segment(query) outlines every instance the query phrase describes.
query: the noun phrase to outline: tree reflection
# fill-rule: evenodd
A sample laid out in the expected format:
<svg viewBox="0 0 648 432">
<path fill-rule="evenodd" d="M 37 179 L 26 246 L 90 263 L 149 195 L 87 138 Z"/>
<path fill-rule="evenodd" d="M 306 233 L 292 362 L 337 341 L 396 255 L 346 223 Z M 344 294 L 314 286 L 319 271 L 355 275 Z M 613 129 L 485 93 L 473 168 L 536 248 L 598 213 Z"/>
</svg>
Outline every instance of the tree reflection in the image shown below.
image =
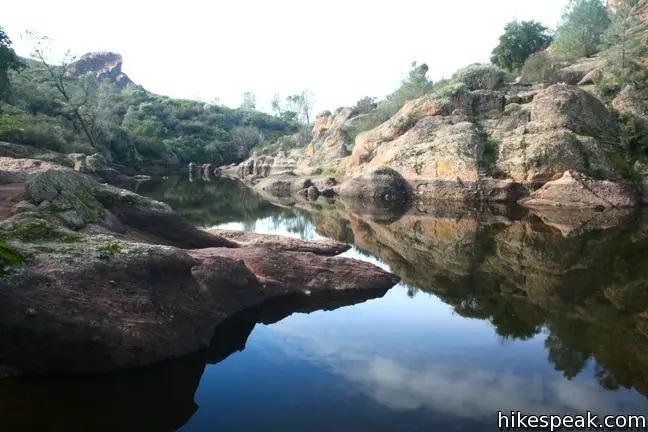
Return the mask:
<svg viewBox="0 0 648 432">
<path fill-rule="evenodd" d="M 419 290 L 436 295 L 462 317 L 489 321 L 502 342 L 538 338 L 545 330 L 548 361 L 567 379 L 576 378 L 590 363 L 601 386 L 606 389 L 635 388 L 648 397 L 648 336 L 648 233 L 633 219 L 630 225 L 615 225 L 603 216 L 604 228 L 580 228 L 568 235 L 532 215 L 527 217 L 519 213 L 507 222 L 505 214 L 473 213 L 452 213 L 450 208 L 428 210 L 434 215 L 409 213 L 390 223 L 380 223 L 354 213 L 344 216 L 339 213 L 317 213 L 312 215 L 324 235 L 333 237 L 349 226 L 356 246 L 384 261 L 402 278 L 411 297 Z M 584 218 L 589 225 L 593 219 Z M 562 221 L 559 228 L 566 230 Z"/>
</svg>

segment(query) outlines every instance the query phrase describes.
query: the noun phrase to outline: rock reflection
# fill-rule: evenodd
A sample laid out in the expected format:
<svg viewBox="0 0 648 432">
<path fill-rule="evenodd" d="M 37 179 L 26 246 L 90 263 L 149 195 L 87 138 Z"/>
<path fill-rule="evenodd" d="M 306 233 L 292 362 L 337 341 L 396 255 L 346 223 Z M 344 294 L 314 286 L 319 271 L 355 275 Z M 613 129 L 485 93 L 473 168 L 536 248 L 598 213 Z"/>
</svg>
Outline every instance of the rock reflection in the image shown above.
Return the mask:
<svg viewBox="0 0 648 432">
<path fill-rule="evenodd" d="M 577 377 L 589 360 L 594 360 L 600 386 L 612 390 L 620 387 L 633 388 L 648 397 L 648 264 L 648 233 L 645 215 L 619 210 L 600 212 L 556 211 L 533 212 L 515 207 L 458 208 L 440 205 L 433 208 L 414 207 L 395 220 L 386 222 L 353 211 L 354 207 L 338 205 L 335 211 L 315 212 L 308 208 L 320 234 L 339 240 L 354 243 L 359 250 L 368 252 L 386 262 L 410 288 L 411 295 L 420 290 L 432 293 L 448 304 L 461 316 L 489 321 L 501 339 L 530 339 L 546 328 L 549 333 L 546 343 L 548 359 L 568 380 Z"/>
<path fill-rule="evenodd" d="M 0 430 L 16 432 L 41 430 L 53 432 L 66 431 L 154 432 L 176 431 L 189 420 L 199 408 L 194 401 L 194 396 L 206 365 L 220 362 L 233 353 L 244 349 L 248 338 L 257 323 L 274 323 L 296 312 L 307 313 L 321 309 L 330 310 L 383 296 L 387 290 L 355 292 L 321 293 L 314 295 L 295 295 L 274 299 L 232 317 L 217 327 L 211 346 L 206 350 L 181 359 L 161 363 L 147 368 L 103 375 L 42 377 L 36 376 L 0 379 Z"/>
</svg>

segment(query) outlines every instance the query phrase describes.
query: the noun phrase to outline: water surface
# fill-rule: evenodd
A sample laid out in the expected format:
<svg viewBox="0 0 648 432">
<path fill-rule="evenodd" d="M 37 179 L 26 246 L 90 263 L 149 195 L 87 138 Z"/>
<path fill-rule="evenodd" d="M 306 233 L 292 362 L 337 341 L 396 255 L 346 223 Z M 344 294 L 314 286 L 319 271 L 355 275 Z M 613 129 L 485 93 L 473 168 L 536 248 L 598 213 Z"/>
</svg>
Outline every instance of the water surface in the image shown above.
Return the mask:
<svg viewBox="0 0 648 432">
<path fill-rule="evenodd" d="M 497 411 L 523 411 L 529 413 L 648 413 L 648 233 L 640 215 L 604 214 L 594 216 L 531 214 L 520 208 L 443 208 L 377 209 L 319 201 L 315 203 L 271 203 L 235 182 L 223 179 L 208 182 L 174 179 L 142 183 L 133 187 L 137 192 L 167 202 L 196 224 L 289 235 L 305 239 L 332 238 L 355 246 L 343 255 L 368 261 L 397 273 L 404 281 L 380 298 L 343 297 L 334 302 L 314 299 L 308 304 L 284 302 L 252 309 L 219 327 L 211 348 L 188 358 L 136 371 L 89 378 L 18 379 L 0 382 L 0 430 L 277 431 L 497 431 Z"/>
</svg>

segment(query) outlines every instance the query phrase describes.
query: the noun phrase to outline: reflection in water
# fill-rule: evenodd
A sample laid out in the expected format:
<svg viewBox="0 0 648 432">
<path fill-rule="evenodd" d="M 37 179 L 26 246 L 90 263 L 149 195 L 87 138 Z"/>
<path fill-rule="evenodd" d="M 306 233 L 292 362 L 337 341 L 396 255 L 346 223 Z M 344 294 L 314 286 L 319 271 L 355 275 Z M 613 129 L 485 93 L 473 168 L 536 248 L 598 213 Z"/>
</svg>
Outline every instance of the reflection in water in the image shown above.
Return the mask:
<svg viewBox="0 0 648 432">
<path fill-rule="evenodd" d="M 160 432 L 176 430 L 185 424 L 198 409 L 194 396 L 206 365 L 221 362 L 233 353 L 244 349 L 248 338 L 257 323 L 269 324 L 279 321 L 295 312 L 308 313 L 317 310 L 330 310 L 362 302 L 385 295 L 385 290 L 355 292 L 319 293 L 310 296 L 296 295 L 272 300 L 232 317 L 217 327 L 211 346 L 207 349 L 182 359 L 160 363 L 151 367 L 119 373 L 77 377 L 23 377 L 0 380 L 0 431 L 109 431 L 132 432 L 153 431 Z"/>
<path fill-rule="evenodd" d="M 237 183 L 222 179 L 189 183 L 172 179 L 165 182 L 140 184 L 138 192 L 166 201 L 195 223 L 297 236 L 306 239 L 327 237 L 355 245 L 345 256 L 372 261 L 397 273 L 404 281 L 383 298 L 330 312 L 312 312 L 360 302 L 367 298 L 299 298 L 263 306 L 236 317 L 220 328 L 210 349 L 189 358 L 138 371 L 89 379 L 15 380 L 0 382 L 0 430 L 32 430 L 54 425 L 47 430 L 174 430 L 182 425 L 182 432 L 213 430 L 496 430 L 496 411 L 519 410 L 530 412 L 647 412 L 648 406 L 648 226 L 640 215 L 619 211 L 594 213 L 531 212 L 518 207 L 462 208 L 440 204 L 436 208 L 373 206 L 343 203 L 291 201 L 273 205 Z M 311 312 L 280 320 L 294 311 Z"/>
</svg>

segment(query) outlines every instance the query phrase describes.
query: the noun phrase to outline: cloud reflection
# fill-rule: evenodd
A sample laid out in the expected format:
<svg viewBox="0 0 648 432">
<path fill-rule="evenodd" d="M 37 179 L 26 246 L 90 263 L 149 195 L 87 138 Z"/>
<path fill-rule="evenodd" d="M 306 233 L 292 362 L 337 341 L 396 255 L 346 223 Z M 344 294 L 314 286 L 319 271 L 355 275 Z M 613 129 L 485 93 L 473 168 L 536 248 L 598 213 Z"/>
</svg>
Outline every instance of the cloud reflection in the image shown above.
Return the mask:
<svg viewBox="0 0 648 432">
<path fill-rule="evenodd" d="M 569 382 L 549 369 L 541 371 L 524 369 L 524 359 L 511 360 L 510 366 L 491 362 L 486 365 L 479 363 L 435 364 L 434 344 L 430 344 L 430 352 L 427 360 L 408 358 L 407 353 L 397 353 L 398 358 L 377 355 L 375 346 L 362 339 L 355 343 L 335 328 L 318 331 L 316 336 L 303 327 L 290 325 L 268 328 L 268 341 L 275 339 L 287 355 L 321 365 L 333 373 L 344 378 L 356 388 L 379 404 L 394 410 L 410 410 L 427 409 L 436 413 L 474 420 L 492 419 L 498 412 L 521 411 L 531 413 L 581 413 L 588 410 L 600 413 L 612 413 L 639 410 L 645 406 L 645 400 L 639 395 L 630 391 L 610 392 L 602 389 L 594 378 L 580 377 Z M 388 342 L 383 340 L 381 346 Z"/>
</svg>

